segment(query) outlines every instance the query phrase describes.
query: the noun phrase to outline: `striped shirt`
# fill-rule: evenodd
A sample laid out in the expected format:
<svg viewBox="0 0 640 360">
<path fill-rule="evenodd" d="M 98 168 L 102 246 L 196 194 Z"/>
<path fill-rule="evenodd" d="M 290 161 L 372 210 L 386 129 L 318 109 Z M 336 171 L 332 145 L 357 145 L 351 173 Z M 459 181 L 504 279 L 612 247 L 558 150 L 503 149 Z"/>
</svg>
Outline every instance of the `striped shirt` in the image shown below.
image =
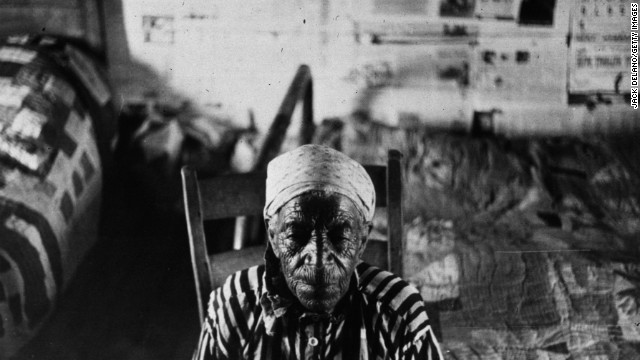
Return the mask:
<svg viewBox="0 0 640 360">
<path fill-rule="evenodd" d="M 212 293 L 207 314 L 194 359 L 389 359 L 442 359 L 438 344 L 431 330 L 423 302 L 417 290 L 395 275 L 362 262 L 357 266 L 351 288 L 339 306 L 341 310 L 337 316 L 322 316 L 295 310 L 290 307 L 271 307 L 270 301 L 266 301 L 265 265 L 255 266 L 231 275 L 222 286 Z"/>
</svg>

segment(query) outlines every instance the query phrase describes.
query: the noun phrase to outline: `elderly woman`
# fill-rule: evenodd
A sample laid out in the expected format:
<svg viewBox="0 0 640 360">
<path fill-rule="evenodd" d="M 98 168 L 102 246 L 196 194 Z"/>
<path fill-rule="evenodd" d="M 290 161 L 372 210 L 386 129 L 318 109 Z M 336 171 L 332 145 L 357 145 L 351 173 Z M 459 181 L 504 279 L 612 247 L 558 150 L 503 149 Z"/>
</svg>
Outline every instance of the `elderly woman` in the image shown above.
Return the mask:
<svg viewBox="0 0 640 360">
<path fill-rule="evenodd" d="M 342 153 L 323 146 L 306 145 L 282 155 L 270 162 L 267 170 L 265 220 L 269 240 L 265 255 L 265 264 L 246 269 L 230 276 L 222 287 L 212 292 L 207 318 L 204 325 L 195 359 L 442 359 L 441 353 L 431 330 L 423 302 L 418 292 L 397 276 L 359 261 L 367 243 L 375 207 L 375 192 L 370 178 L 362 166 Z"/>
</svg>

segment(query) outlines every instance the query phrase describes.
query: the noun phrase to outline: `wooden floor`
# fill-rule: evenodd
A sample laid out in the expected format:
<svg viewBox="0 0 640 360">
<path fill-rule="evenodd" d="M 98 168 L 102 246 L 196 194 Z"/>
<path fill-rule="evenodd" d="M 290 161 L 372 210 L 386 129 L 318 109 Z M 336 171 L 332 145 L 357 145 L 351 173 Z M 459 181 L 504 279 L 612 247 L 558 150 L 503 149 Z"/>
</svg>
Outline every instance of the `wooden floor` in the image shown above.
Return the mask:
<svg viewBox="0 0 640 360">
<path fill-rule="evenodd" d="M 195 294 L 183 217 L 178 212 L 160 211 L 148 200 L 144 200 L 135 189 L 123 187 L 118 181 L 109 181 L 105 188 L 103 218 L 100 241 L 78 269 L 75 278 L 61 298 L 57 310 L 37 336 L 15 359 L 83 359 L 188 359 L 195 345 L 199 330 Z"/>
</svg>

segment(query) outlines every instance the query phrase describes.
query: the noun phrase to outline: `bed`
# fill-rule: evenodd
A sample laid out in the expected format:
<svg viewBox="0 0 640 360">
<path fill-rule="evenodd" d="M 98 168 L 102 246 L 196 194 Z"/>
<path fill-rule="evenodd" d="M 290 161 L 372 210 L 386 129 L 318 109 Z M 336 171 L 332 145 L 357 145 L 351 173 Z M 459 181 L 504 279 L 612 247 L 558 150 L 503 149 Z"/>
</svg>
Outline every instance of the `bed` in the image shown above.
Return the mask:
<svg viewBox="0 0 640 360">
<path fill-rule="evenodd" d="M 462 134 L 440 133 L 421 127 L 402 129 L 379 126 L 371 120 L 347 119 L 339 126 L 330 122 L 319 129 L 316 141 L 337 147 L 364 163 L 382 162 L 385 148 L 402 148 L 406 168 L 405 206 L 406 240 L 404 277 L 419 289 L 424 299 L 439 310 L 429 315 L 436 326 L 446 359 L 640 359 L 640 189 L 640 148 L 630 136 L 611 139 L 507 139 L 488 136 L 480 138 Z M 383 217 L 376 216 L 374 231 L 384 232 Z"/>
<path fill-rule="evenodd" d="M 114 123 L 110 91 L 98 62 L 89 50 L 76 41 L 47 35 L 15 35 L 0 41 L 0 358 L 8 358 L 24 345 L 36 334 L 53 310 L 59 297 L 73 276 L 77 266 L 96 241 L 100 208 L 103 177 L 103 164 L 108 157 L 109 123 Z"/>
</svg>

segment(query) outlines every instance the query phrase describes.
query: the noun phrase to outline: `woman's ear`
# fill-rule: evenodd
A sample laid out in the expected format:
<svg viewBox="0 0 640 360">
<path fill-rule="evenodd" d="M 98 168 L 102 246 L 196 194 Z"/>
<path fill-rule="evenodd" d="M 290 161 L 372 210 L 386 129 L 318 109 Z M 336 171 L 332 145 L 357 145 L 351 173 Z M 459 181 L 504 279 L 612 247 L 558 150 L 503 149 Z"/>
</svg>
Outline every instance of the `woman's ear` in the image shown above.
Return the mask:
<svg viewBox="0 0 640 360">
<path fill-rule="evenodd" d="M 361 258 L 362 254 L 363 254 L 367 244 L 369 235 L 372 230 L 373 226 L 374 225 L 370 222 L 366 221 L 363 224 L 361 233 L 360 234 L 360 248 L 358 253 L 358 257 Z"/>
<path fill-rule="evenodd" d="M 273 232 L 270 228 L 270 219 L 265 218 L 264 220 L 265 228 L 266 231 L 269 239 L 270 241 L 273 236 Z"/>
<path fill-rule="evenodd" d="M 273 253 L 275 257 L 279 259 L 279 254 L 273 249 L 277 249 L 275 242 L 275 233 L 272 227 L 271 226 L 271 220 L 273 219 L 264 219 L 265 227 L 267 234 L 269 243 L 270 243 L 272 250 L 274 250 Z"/>
</svg>

